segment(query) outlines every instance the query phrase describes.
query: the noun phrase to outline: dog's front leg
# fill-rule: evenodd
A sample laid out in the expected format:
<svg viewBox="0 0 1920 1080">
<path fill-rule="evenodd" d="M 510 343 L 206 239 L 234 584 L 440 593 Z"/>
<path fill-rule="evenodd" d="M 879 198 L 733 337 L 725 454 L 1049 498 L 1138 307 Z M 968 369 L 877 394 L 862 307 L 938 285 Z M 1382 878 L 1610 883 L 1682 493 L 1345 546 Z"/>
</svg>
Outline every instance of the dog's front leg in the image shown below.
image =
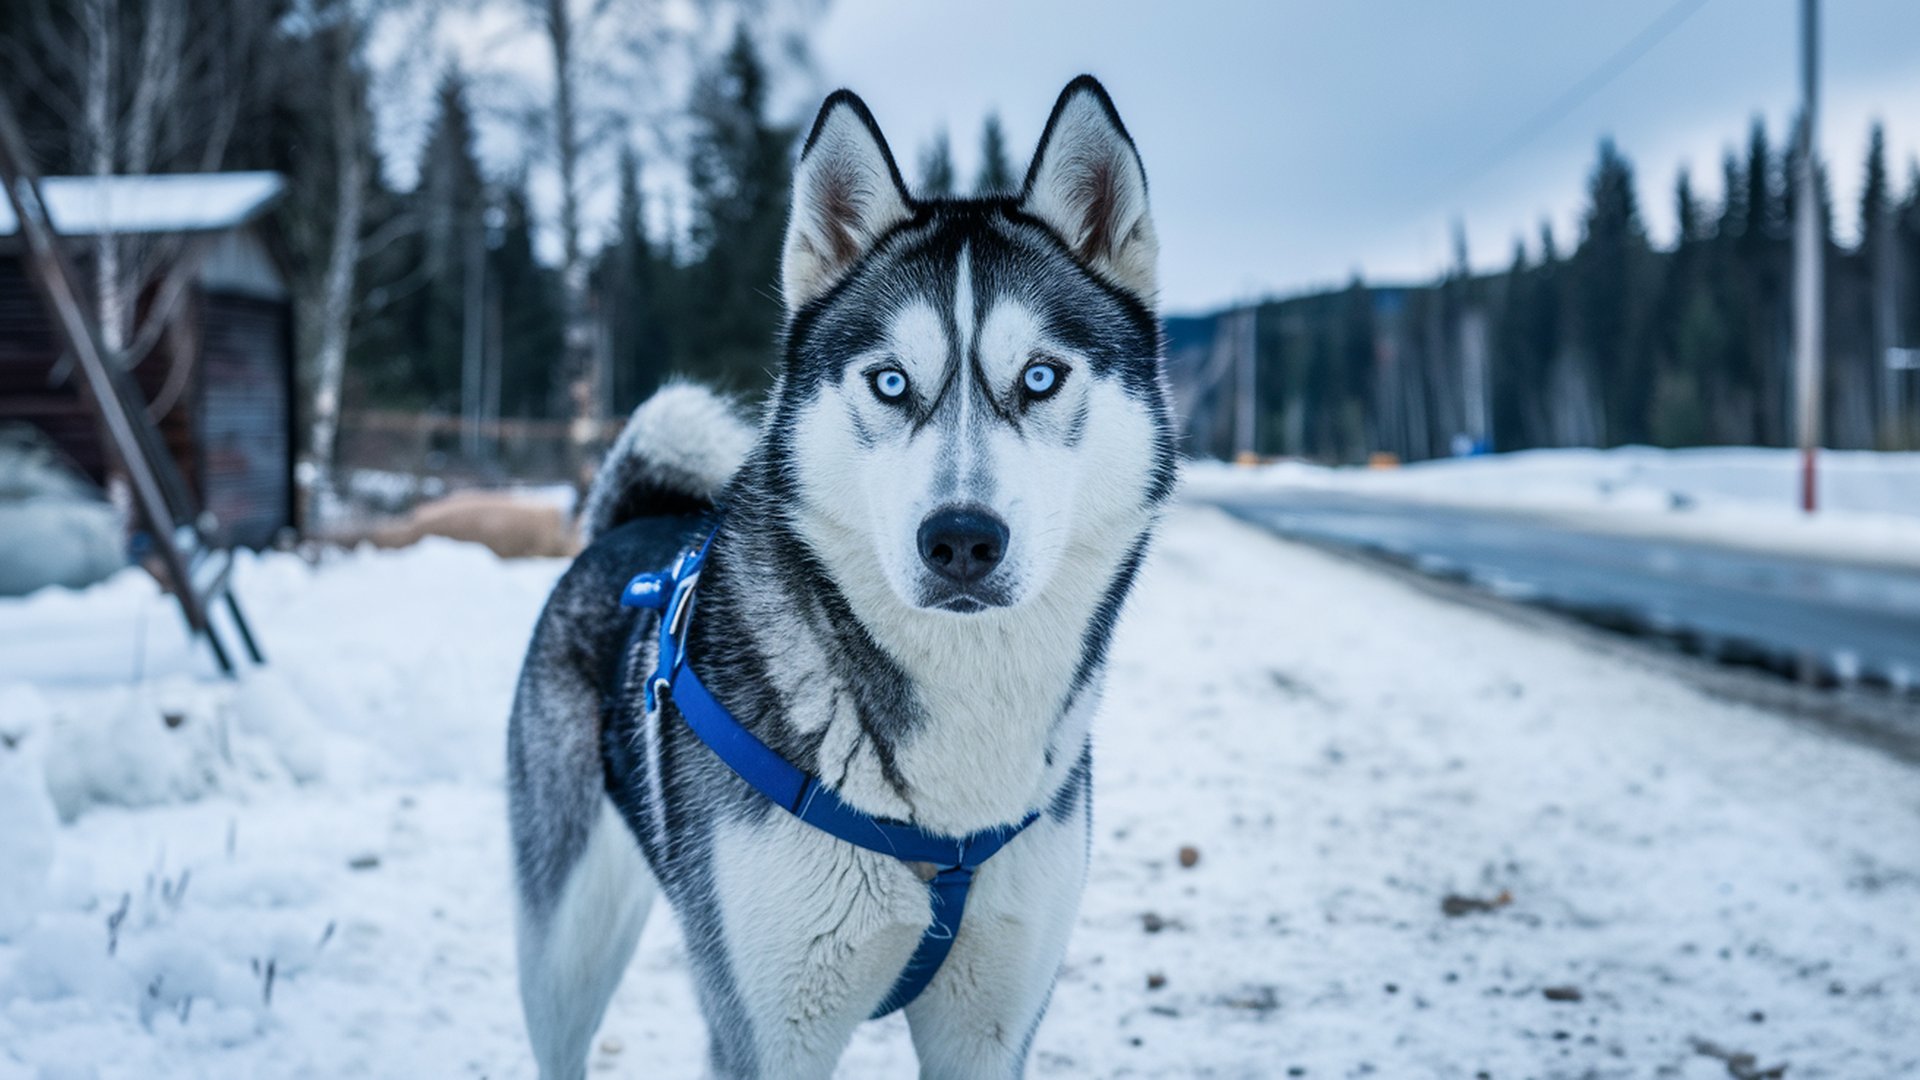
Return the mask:
<svg viewBox="0 0 1920 1080">
<path fill-rule="evenodd" d="M 738 821 L 717 827 L 713 851 L 713 876 L 731 983 L 749 1031 L 714 1035 L 748 1041 L 751 1047 L 715 1046 L 715 1062 L 752 1060 L 753 1066 L 731 1070 L 752 1076 L 800 1080 L 829 1077 L 854 1030 L 883 999 L 911 955 L 931 914 L 927 890 L 907 866 L 896 859 L 857 848 L 777 811 L 757 820 Z"/>
<path fill-rule="evenodd" d="M 1077 912 L 1086 872 L 1088 800 L 1079 796 L 1066 814 L 1045 815 L 986 863 L 976 875 L 958 936 L 940 971 L 907 1012 L 923 1080 L 971 1080 L 1022 1076 L 1031 1041 L 1046 1008 Z"/>
</svg>

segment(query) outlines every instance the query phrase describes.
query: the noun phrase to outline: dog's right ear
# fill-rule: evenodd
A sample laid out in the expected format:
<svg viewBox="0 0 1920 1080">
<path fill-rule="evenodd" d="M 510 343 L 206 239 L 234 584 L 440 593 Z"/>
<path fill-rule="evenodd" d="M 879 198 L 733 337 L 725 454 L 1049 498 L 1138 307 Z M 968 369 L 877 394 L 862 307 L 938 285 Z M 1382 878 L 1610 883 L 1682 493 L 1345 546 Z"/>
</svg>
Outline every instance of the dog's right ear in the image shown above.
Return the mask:
<svg viewBox="0 0 1920 1080">
<path fill-rule="evenodd" d="M 788 311 L 794 311 L 831 289 L 888 230 L 912 217 L 912 200 L 883 137 L 864 102 L 849 90 L 839 90 L 826 99 L 803 147 L 794 175 L 792 201 L 782 257 L 782 289 Z"/>
</svg>

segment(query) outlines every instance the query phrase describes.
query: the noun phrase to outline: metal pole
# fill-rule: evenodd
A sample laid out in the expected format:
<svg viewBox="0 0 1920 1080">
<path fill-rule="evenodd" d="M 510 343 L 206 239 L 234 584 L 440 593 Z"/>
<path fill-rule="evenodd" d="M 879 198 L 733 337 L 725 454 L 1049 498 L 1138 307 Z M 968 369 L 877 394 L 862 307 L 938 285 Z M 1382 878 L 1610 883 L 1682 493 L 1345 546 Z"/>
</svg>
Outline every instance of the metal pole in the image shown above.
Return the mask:
<svg viewBox="0 0 1920 1080">
<path fill-rule="evenodd" d="M 1256 414 L 1256 308 L 1251 306 L 1235 314 L 1233 323 L 1221 330 L 1235 334 L 1235 351 L 1237 363 L 1236 415 L 1236 460 L 1243 464 L 1251 464 L 1256 458 L 1255 432 Z"/>
<path fill-rule="evenodd" d="M 1799 446 L 1801 453 L 1801 500 L 1803 512 L 1812 514 L 1817 507 L 1815 463 L 1820 436 L 1822 373 L 1823 238 L 1820 231 L 1816 165 L 1818 0 L 1802 0 L 1802 63 L 1803 103 L 1800 121 L 1795 233 L 1796 383 Z"/>
</svg>

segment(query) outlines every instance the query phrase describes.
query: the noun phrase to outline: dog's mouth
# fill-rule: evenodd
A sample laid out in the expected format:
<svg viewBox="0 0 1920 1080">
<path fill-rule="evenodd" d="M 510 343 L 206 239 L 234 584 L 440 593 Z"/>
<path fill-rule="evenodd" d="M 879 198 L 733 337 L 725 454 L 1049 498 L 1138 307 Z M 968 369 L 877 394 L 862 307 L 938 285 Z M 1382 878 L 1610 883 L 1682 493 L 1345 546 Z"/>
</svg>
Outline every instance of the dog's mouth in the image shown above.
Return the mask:
<svg viewBox="0 0 1920 1080">
<path fill-rule="evenodd" d="M 950 598 L 935 605 L 938 609 L 963 614 L 970 614 L 985 610 L 989 605 L 976 597 L 965 595 Z"/>
<path fill-rule="evenodd" d="M 943 611 L 959 614 L 974 614 L 997 608 L 1011 606 L 1012 600 L 1002 589 L 975 585 L 967 588 L 929 589 L 923 591 L 919 606 L 925 609 Z"/>
</svg>

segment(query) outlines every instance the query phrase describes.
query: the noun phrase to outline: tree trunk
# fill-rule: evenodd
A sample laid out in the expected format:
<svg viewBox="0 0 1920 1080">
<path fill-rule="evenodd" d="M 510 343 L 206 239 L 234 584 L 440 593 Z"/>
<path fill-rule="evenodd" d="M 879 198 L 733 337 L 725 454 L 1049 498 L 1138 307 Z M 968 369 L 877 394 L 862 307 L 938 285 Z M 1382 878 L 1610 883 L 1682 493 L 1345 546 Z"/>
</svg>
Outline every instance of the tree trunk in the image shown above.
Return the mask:
<svg viewBox="0 0 1920 1080">
<path fill-rule="evenodd" d="M 126 167 L 130 174 L 145 174 L 153 169 L 159 120 L 163 112 L 173 107 L 179 72 L 181 25 L 184 17 L 176 2 L 169 0 L 146 0 L 137 81 L 133 87 L 127 120 Z"/>
<path fill-rule="evenodd" d="M 115 363 L 124 343 L 119 239 L 112 225 L 112 212 L 106 184 L 115 171 L 116 109 L 113 94 L 114 46 L 117 30 L 113 0 L 88 0 L 84 14 L 87 43 L 87 63 L 84 90 L 85 120 L 91 173 L 101 182 L 95 194 L 101 227 L 96 231 L 94 264 L 96 315 L 103 343 Z"/>
<path fill-rule="evenodd" d="M 595 367 L 594 335 L 589 304 L 588 268 L 581 248 L 578 175 L 581 148 L 575 84 L 576 76 L 572 18 L 566 0 L 547 0 L 545 19 L 555 66 L 554 124 L 561 184 L 562 280 L 564 295 L 564 376 L 573 415 L 569 439 L 575 485 L 583 495 L 595 469 L 594 451 L 602 408 L 599 379 Z"/>
<path fill-rule="evenodd" d="M 344 369 L 353 315 L 356 266 L 360 256 L 360 238 L 367 176 L 353 70 L 359 51 L 358 30 L 347 21 L 333 32 L 340 34 L 333 77 L 332 118 L 336 175 L 335 210 L 320 303 L 308 459 L 305 526 L 316 526 L 333 491 L 333 474 Z"/>
</svg>

